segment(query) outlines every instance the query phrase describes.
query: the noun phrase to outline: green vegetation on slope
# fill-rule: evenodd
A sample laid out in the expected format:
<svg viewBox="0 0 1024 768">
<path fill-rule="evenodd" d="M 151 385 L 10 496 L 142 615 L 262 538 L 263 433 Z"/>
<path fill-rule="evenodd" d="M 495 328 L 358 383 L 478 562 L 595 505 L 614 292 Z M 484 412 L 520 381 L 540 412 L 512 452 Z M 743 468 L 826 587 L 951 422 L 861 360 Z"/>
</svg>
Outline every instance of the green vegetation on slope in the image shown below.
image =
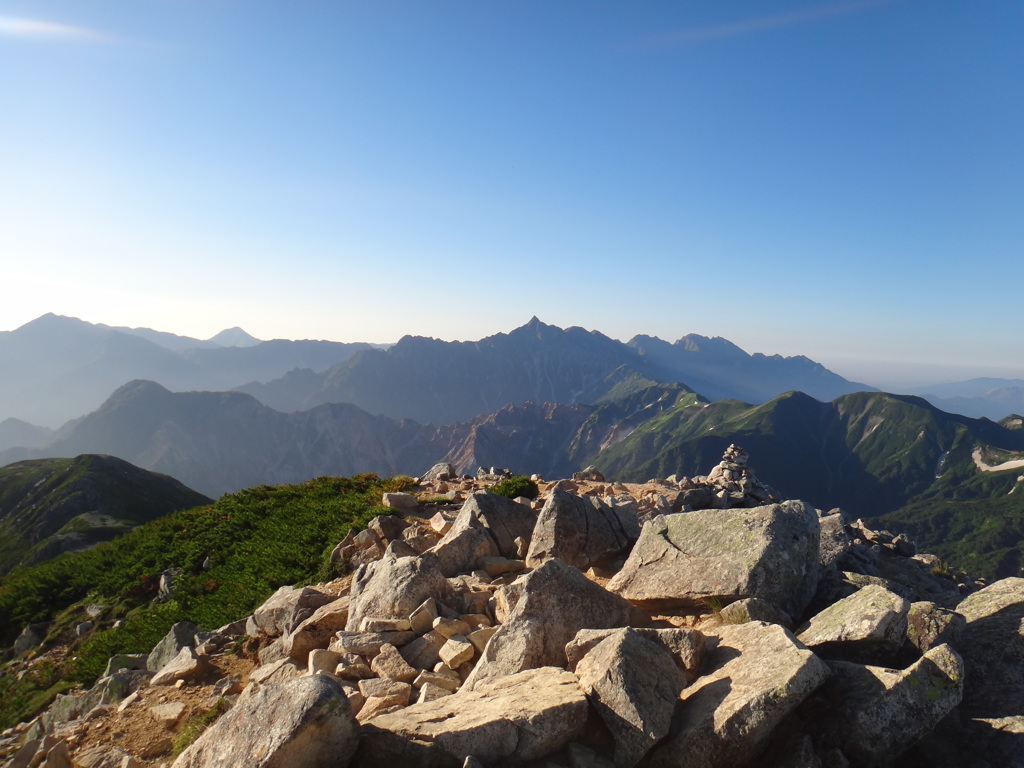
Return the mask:
<svg viewBox="0 0 1024 768">
<path fill-rule="evenodd" d="M 0 576 L 14 567 L 40 561 L 65 551 L 84 549 L 100 541 L 109 540 L 129 529 L 177 510 L 208 503 L 210 499 L 190 489 L 171 477 L 144 470 L 113 456 L 85 454 L 72 458 L 52 458 L 21 461 L 0 468 Z"/>
<path fill-rule="evenodd" d="M 840 506 L 855 517 L 879 518 L 887 529 L 911 533 L 923 550 L 933 552 L 976 575 L 991 577 L 1019 574 L 1020 504 L 1024 502 L 1024 490 L 1009 496 L 1021 471 L 980 472 L 972 456 L 978 447 L 990 465 L 1024 456 L 1024 432 L 1002 424 L 945 413 L 919 398 L 878 393 L 854 393 L 824 404 L 796 391 L 755 406 L 728 399 L 697 407 L 683 402 L 643 422 L 622 441 L 580 462 L 597 464 L 607 476 L 634 482 L 677 474 L 690 476 L 707 474 L 731 442 L 746 448 L 759 478 L 790 498 L 801 498 L 821 508 Z"/>
<path fill-rule="evenodd" d="M 280 586 L 311 583 L 331 578 L 329 554 L 352 526 L 363 526 L 373 517 L 393 510 L 376 506 L 382 492 L 404 488 L 407 480 L 383 481 L 371 474 L 347 478 L 323 477 L 297 485 L 261 486 L 226 495 L 213 504 L 172 514 L 149 523 L 113 541 L 11 573 L 0 580 L 0 644 L 8 646 L 26 623 L 56 620 L 49 637 L 66 639 L 72 626 L 85 618 L 80 606 L 87 602 L 106 606 L 97 629 L 74 643 L 62 668 L 47 680 L 28 685 L 7 676 L 0 677 L 0 729 L 24 718 L 46 701 L 39 686 L 44 683 L 50 697 L 71 680 L 91 684 L 113 654 L 148 652 L 176 621 L 189 619 L 206 631 L 246 616 Z M 170 568 L 180 569 L 170 601 L 155 602 L 160 574 Z M 117 629 L 111 626 L 113 619 L 122 619 Z"/>
</svg>

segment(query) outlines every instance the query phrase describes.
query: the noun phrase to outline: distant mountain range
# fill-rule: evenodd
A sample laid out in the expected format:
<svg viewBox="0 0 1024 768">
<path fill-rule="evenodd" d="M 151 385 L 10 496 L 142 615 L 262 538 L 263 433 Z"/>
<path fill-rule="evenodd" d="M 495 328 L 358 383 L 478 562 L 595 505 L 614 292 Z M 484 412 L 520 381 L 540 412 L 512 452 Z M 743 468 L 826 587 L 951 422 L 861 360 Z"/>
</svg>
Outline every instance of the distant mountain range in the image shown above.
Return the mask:
<svg viewBox="0 0 1024 768">
<path fill-rule="evenodd" d="M 800 390 L 822 399 L 872 388 L 849 381 L 804 357 L 751 355 L 724 339 L 688 335 L 671 344 L 653 337 L 639 336 L 626 343 L 575 326 L 564 330 L 533 318 L 523 327 L 474 342 L 448 342 L 408 335 L 386 350 L 365 350 L 319 374 L 297 370 L 274 382 L 237 387 L 279 411 L 298 411 L 326 403 L 349 402 L 371 413 L 438 424 L 457 422 L 495 411 L 507 405 L 526 402 L 591 403 L 599 401 L 617 381 L 634 376 L 665 384 L 680 383 L 710 399 L 735 398 L 757 403 L 789 390 Z"/>
<path fill-rule="evenodd" d="M 788 496 L 867 517 L 881 515 L 913 530 L 931 550 L 973 557 L 989 572 L 1014 573 L 1024 550 L 1024 490 L 1018 492 L 1016 464 L 1024 450 L 1020 416 L 993 421 L 949 414 L 918 397 L 889 395 L 849 381 L 806 358 L 750 355 L 724 339 L 687 336 L 673 343 L 641 335 L 624 344 L 594 331 L 548 326 L 535 318 L 520 328 L 473 342 L 451 342 L 408 336 L 388 348 L 329 342 L 260 342 L 235 328 L 203 343 L 145 329 L 115 329 L 49 315 L 0 337 L 0 363 L 13 374 L 0 380 L 0 407 L 49 413 L 35 421 L 50 425 L 54 414 L 91 411 L 54 431 L 20 415 L 0 421 L 0 464 L 45 457 L 108 454 L 174 478 L 208 496 L 266 483 L 299 482 L 318 475 L 419 474 L 439 460 L 452 461 L 463 473 L 490 466 L 560 478 L 593 462 L 612 478 L 628 480 L 707 473 L 733 441 L 747 449 L 762 479 Z M 990 380 L 934 389 L 936 398 L 988 396 Z M 131 379 L 138 369 L 160 374 Z M 941 509 L 941 522 L 928 509 Z"/>
<path fill-rule="evenodd" d="M 83 322 L 77 319 L 47 314 L 13 331 L 0 332 L 0 423 L 10 417 L 44 427 L 57 427 L 100 406 L 116 389 L 131 380 L 143 378 L 158 381 L 172 390 L 223 390 L 254 381 L 270 381 L 297 367 L 321 372 L 361 350 L 374 348 L 369 344 L 348 344 L 324 341 L 258 341 L 239 329 L 226 330 L 206 342 L 145 329 L 123 329 Z"/>
<path fill-rule="evenodd" d="M 979 418 L 984 417 L 993 420 L 998 420 L 1012 413 L 1024 413 L 1024 379 L 975 378 L 967 381 L 929 386 L 918 393 L 941 410 Z"/>
<path fill-rule="evenodd" d="M 186 487 L 175 479 L 141 469 L 121 459 L 110 456 L 83 455 L 72 459 L 50 458 L 18 462 L 0 468 L 0 575 L 19 565 L 25 565 L 44 560 L 66 551 L 76 551 L 109 539 L 134 527 L 177 510 L 209 503 L 210 499 Z"/>
</svg>

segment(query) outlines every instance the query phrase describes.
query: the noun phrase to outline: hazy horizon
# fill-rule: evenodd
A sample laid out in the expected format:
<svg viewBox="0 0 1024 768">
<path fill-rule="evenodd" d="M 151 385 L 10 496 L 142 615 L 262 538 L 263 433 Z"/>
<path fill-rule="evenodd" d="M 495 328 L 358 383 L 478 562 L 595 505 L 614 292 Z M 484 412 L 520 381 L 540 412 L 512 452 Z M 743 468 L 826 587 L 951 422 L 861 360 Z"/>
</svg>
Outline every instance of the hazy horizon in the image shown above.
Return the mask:
<svg viewBox="0 0 1024 768">
<path fill-rule="evenodd" d="M 947 0 L 784 0 L 771 4 L 472 3 L 460 0 L 441 6 L 402 2 L 285 7 L 261 0 L 243 5 L 53 1 L 43 5 L 0 0 L 1 135 L 0 236 L 8 291 L 0 308 L 0 327 L 14 329 L 49 311 L 114 326 L 145 327 L 203 339 L 235 325 L 260 338 L 315 338 L 388 344 L 407 334 L 471 341 L 518 327 L 533 315 L 557 327 L 582 326 L 621 340 L 645 333 L 671 341 L 690 333 L 727 338 L 748 352 L 806 356 L 851 379 L 887 389 L 980 376 L 1024 377 L 1024 336 L 1017 333 L 1024 196 L 1024 6 L 1006 3 L 967 5 Z"/>
<path fill-rule="evenodd" d="M 919 363 L 910 363 L 905 360 L 867 359 L 851 360 L 821 358 L 798 352 L 793 354 L 808 357 L 847 379 L 894 393 L 923 391 L 928 385 L 959 382 L 977 378 L 1024 379 L 1024 369 Z M 88 319 L 75 317 L 73 319 L 114 328 L 147 329 L 203 341 L 209 340 L 223 331 L 236 328 L 248 333 L 248 329 L 236 325 L 226 326 L 206 336 L 195 336 L 172 329 L 129 325 L 125 323 L 96 323 Z M 369 341 L 365 339 L 331 339 L 321 334 L 304 338 L 329 341 L 364 342 L 385 346 L 396 343 L 400 337 L 387 341 Z M 759 353 L 767 355 L 782 354 L 775 349 L 750 349 L 720 334 L 697 334 L 725 338 L 751 354 Z M 610 334 L 600 327 L 592 328 L 581 326 L 590 331 L 595 331 L 626 343 L 638 333 L 622 338 Z M 443 341 L 478 341 L 494 334 L 463 338 L 442 338 Z M 495 333 L 507 333 L 527 323 L 530 318 L 523 318 L 519 323 Z M 673 343 L 690 333 L 684 332 L 674 336 L 660 338 Z M 262 341 L 287 338 L 280 335 L 273 335 L 263 338 L 250 334 Z M 560 326 L 539 317 L 540 322 L 564 328 L 579 324 Z M 424 335 L 411 331 L 405 335 L 420 336 Z M 70 318 L 56 312 L 45 313 Z M 18 329 L 0 329 L 5 332 Z"/>
</svg>

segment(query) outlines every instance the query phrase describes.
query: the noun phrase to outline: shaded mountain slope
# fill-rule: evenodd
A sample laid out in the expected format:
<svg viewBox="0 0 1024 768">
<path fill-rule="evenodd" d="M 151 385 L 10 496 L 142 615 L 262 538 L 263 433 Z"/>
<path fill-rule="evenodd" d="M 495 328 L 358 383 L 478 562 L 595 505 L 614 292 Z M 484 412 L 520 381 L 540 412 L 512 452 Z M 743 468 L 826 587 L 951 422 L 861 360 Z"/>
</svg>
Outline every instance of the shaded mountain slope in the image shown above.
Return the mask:
<svg viewBox="0 0 1024 768">
<path fill-rule="evenodd" d="M 52 444 L 31 454 L 70 455 L 86 452 L 110 453 L 145 468 L 171 475 L 209 495 L 266 483 L 297 482 L 320 475 L 390 474 L 419 474 L 439 460 L 453 461 L 463 473 L 491 465 L 556 474 L 572 472 L 579 456 L 601 449 L 632 429 L 637 422 L 684 399 L 694 400 L 698 397 L 680 385 L 655 385 L 641 379 L 617 377 L 604 385 L 618 397 L 597 405 L 524 403 L 464 422 L 438 426 L 372 415 L 350 404 L 324 404 L 305 411 L 284 414 L 243 393 L 172 392 L 154 382 L 136 381 L 121 387 L 98 411 L 66 425 Z M 0 460 L 12 455 L 22 458 L 24 451 L 0 454 Z"/>
<path fill-rule="evenodd" d="M 134 527 L 177 510 L 207 503 L 209 499 L 169 477 L 144 470 L 113 456 L 81 455 L 71 459 L 38 459 L 19 462 L 0 468 L 0 575 L 16 566 L 40 561 L 65 551 L 75 551 L 109 539 Z"/>
<path fill-rule="evenodd" d="M 734 400 L 714 402 L 701 408 L 679 407 L 643 424 L 631 436 L 597 456 L 604 471 L 627 480 L 678 473 L 690 475 L 699 473 L 732 442 L 741 444 L 756 460 L 761 479 L 791 497 L 800 497 L 819 505 L 837 502 L 854 515 L 869 516 L 895 510 L 939 481 L 958 486 L 978 474 L 971 456 L 975 445 L 982 444 L 1013 450 L 1024 450 L 1024 436 L 987 420 L 976 420 L 940 411 L 918 397 L 856 392 L 825 404 L 801 393 L 788 393 L 763 404 L 751 406 Z"/>
<path fill-rule="evenodd" d="M 649 337 L 637 337 L 629 345 L 578 327 L 563 329 L 542 323 L 535 317 L 523 327 L 474 342 L 449 342 L 408 335 L 386 350 L 365 351 L 317 376 L 298 370 L 272 383 L 237 388 L 282 411 L 302 410 L 327 402 L 350 402 L 372 413 L 435 423 L 450 423 L 497 411 L 506 405 L 525 402 L 592 403 L 600 401 L 619 380 L 634 375 L 653 382 L 681 384 L 711 397 L 738 396 L 757 402 L 795 388 L 828 398 L 867 387 L 847 381 L 808 359 L 749 355 L 727 341 L 691 336 L 672 344 Z"/>
</svg>

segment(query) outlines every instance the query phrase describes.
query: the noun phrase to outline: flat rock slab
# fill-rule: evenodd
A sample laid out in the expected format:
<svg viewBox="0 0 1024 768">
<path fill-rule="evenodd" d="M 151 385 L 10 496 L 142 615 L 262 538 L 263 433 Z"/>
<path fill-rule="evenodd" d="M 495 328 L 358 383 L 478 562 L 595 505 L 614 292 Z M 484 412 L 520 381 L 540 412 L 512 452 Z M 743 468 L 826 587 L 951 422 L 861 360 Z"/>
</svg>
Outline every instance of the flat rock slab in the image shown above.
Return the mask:
<svg viewBox="0 0 1024 768">
<path fill-rule="evenodd" d="M 678 607 L 703 608 L 712 600 L 728 603 L 742 598 L 755 597 L 765 600 L 792 616 L 800 616 L 816 592 L 819 569 L 819 524 L 815 509 L 805 502 L 789 501 L 783 503 L 747 509 L 729 510 L 710 510 L 659 516 L 644 525 L 639 539 L 622 569 L 608 584 L 608 589 L 641 606 L 653 609 Z"/>
<path fill-rule="evenodd" d="M 483 682 L 472 692 L 463 690 L 456 694 L 414 705 L 399 711 L 378 716 L 364 726 L 362 745 L 354 763 L 361 768 L 391 768 L 404 765 L 426 768 L 459 768 L 470 755 L 485 765 L 515 765 L 541 758 L 560 748 L 579 734 L 586 724 L 588 709 L 587 700 L 572 673 L 556 668 L 539 668 Z"/>
<path fill-rule="evenodd" d="M 348 764 L 358 745 L 359 729 L 342 686 L 325 675 L 312 675 L 263 688 L 228 711 L 204 732 L 173 764 L 173 768 L 223 768 L 243 765 L 249 768 L 284 768 L 294 766 L 306 768 L 335 768 Z"/>
<path fill-rule="evenodd" d="M 806 645 L 826 653 L 831 650 L 840 651 L 854 644 L 862 649 L 871 646 L 886 652 L 896 651 L 902 644 L 907 633 L 907 616 L 911 602 L 879 585 L 869 585 L 863 587 L 853 594 L 840 600 L 814 616 L 796 637 Z"/>
<path fill-rule="evenodd" d="M 1024 578 L 1008 578 L 999 581 L 963 599 L 955 609 L 967 620 L 958 646 L 965 664 L 966 674 L 963 710 L 975 717 L 1000 718 L 1024 714 Z"/>
<path fill-rule="evenodd" d="M 797 642 L 789 631 L 777 625 L 751 622 L 746 624 L 720 627 L 716 630 L 717 642 L 707 661 L 708 671 L 682 693 L 669 736 L 651 752 L 647 764 L 653 768 L 729 768 L 744 764 L 755 756 L 778 724 L 829 677 L 827 664 Z"/>
</svg>

